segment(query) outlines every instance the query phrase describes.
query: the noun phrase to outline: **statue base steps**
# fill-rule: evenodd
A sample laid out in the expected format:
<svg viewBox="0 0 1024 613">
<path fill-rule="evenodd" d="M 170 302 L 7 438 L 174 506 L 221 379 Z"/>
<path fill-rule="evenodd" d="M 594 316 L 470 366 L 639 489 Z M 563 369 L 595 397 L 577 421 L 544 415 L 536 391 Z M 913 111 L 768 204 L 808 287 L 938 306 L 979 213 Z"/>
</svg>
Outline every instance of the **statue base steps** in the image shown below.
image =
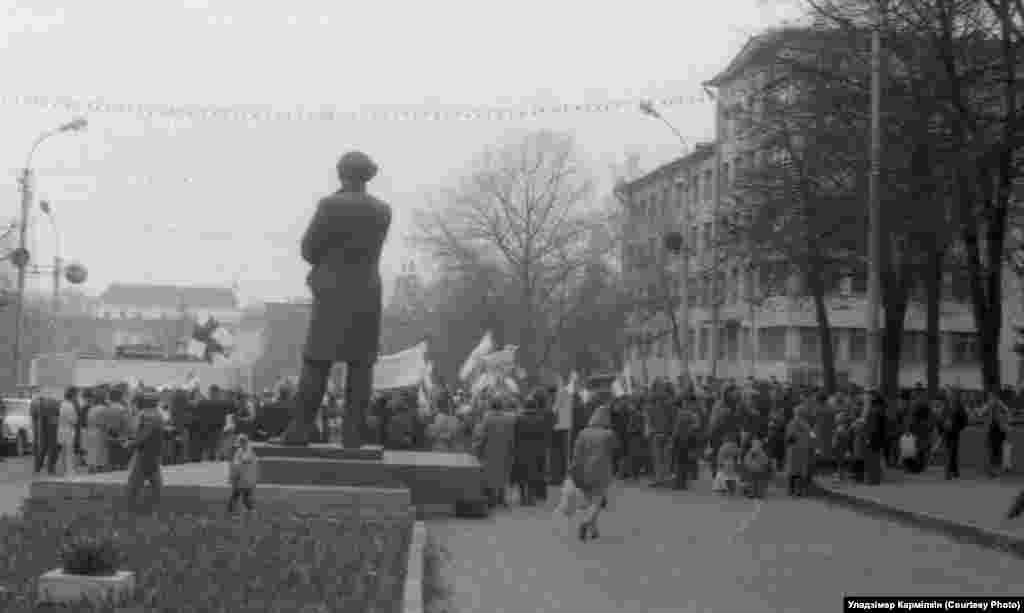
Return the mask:
<svg viewBox="0 0 1024 613">
<path fill-rule="evenodd" d="M 397 483 L 390 487 L 362 487 L 343 484 L 279 484 L 264 479 L 256 487 L 254 498 L 256 509 L 280 508 L 289 512 L 382 520 L 409 518 L 414 512 L 409 489 Z M 163 485 L 160 503 L 161 508 L 191 512 L 204 511 L 213 508 L 223 511 L 226 507 L 231 491 L 228 479 L 228 464 L 224 462 L 200 462 L 162 467 Z M 31 484 L 28 501 L 29 505 L 42 503 L 65 505 L 69 503 L 87 505 L 91 502 L 104 502 L 124 498 L 128 472 L 119 472 L 38 479 Z M 147 504 L 150 492 L 145 488 L 140 496 L 141 504 Z"/>
<path fill-rule="evenodd" d="M 288 447 L 288 456 L 260 453 L 260 474 L 262 483 L 307 486 L 341 486 L 361 488 L 405 488 L 411 493 L 411 503 L 422 513 L 429 509 L 434 513 L 439 506 L 454 510 L 456 505 L 475 504 L 485 499 L 482 466 L 475 457 L 467 453 L 400 451 L 383 451 L 380 460 L 335 459 L 319 455 L 320 451 L 310 447 Z"/>
</svg>

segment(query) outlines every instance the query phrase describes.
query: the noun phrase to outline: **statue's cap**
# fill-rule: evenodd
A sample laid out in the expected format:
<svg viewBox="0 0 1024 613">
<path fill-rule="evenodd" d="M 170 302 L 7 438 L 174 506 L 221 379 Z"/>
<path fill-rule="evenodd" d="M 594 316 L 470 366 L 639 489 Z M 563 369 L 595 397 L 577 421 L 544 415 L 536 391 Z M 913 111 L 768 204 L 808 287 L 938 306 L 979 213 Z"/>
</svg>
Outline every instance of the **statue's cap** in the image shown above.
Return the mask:
<svg viewBox="0 0 1024 613">
<path fill-rule="evenodd" d="M 368 182 L 374 178 L 378 171 L 378 167 L 369 156 L 362 152 L 358 151 L 352 151 L 343 155 L 340 159 L 337 165 L 338 177 L 345 179 L 350 179 L 362 182 Z"/>
</svg>

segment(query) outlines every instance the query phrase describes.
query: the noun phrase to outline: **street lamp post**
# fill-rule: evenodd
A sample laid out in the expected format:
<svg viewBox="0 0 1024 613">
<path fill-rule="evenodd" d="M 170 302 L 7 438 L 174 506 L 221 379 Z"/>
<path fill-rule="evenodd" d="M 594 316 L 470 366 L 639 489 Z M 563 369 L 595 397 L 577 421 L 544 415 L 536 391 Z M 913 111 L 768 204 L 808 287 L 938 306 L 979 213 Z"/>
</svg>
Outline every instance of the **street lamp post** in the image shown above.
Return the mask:
<svg viewBox="0 0 1024 613">
<path fill-rule="evenodd" d="M 683 355 L 679 356 L 681 364 L 681 376 L 686 384 L 690 385 L 690 326 L 689 293 L 690 251 L 692 246 L 686 245 L 685 235 L 689 224 L 688 214 L 689 209 L 684 200 L 686 182 L 681 179 L 677 179 L 676 183 L 678 195 L 683 206 L 683 226 L 682 231 L 671 231 L 665 234 L 664 238 L 666 248 L 671 252 L 682 257 L 681 310 L 683 345 Z M 670 129 L 679 141 L 685 156 L 688 143 L 679 130 L 658 111 L 650 101 L 644 101 L 639 104 L 639 110 L 645 115 L 658 120 Z"/>
<path fill-rule="evenodd" d="M 24 307 L 28 259 L 27 242 L 28 223 L 33 201 L 33 182 L 32 159 L 37 149 L 45 140 L 54 135 L 66 132 L 80 131 L 86 128 L 88 122 L 83 118 L 77 118 L 53 130 L 45 132 L 38 136 L 30 149 L 20 178 L 21 204 L 19 227 L 19 256 L 15 264 L 18 268 L 17 283 L 17 299 L 15 307 L 15 341 L 13 355 L 15 374 L 15 385 L 23 384 L 22 356 L 24 341 Z"/>
<path fill-rule="evenodd" d="M 53 352 L 57 354 L 61 353 L 63 337 L 61 327 L 62 323 L 61 314 L 61 301 L 60 297 L 61 285 L 61 279 L 63 272 L 63 265 L 61 243 L 61 238 L 54 211 L 49 201 L 43 199 L 40 203 L 40 208 L 50 220 L 54 235 L 55 246 L 52 276 L 53 284 L 52 291 L 51 308 L 53 320 Z"/>
</svg>

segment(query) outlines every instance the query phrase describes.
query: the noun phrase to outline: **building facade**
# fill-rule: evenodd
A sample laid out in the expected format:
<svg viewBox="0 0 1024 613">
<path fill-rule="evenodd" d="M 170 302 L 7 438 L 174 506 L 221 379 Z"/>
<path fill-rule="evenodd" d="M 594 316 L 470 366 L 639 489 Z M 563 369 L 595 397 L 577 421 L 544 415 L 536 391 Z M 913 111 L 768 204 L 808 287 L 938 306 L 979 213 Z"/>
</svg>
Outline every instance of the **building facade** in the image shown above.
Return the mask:
<svg viewBox="0 0 1024 613">
<path fill-rule="evenodd" d="M 628 184 L 621 199 L 626 208 L 622 268 L 637 308 L 630 320 L 626 359 L 635 378 L 648 381 L 656 377 L 676 378 L 684 371 L 667 316 L 654 316 L 640 293 L 677 295 L 677 329 L 690 328 L 680 347 L 691 375 L 697 378 L 771 378 L 811 384 L 821 382 L 821 346 L 814 305 L 802 287 L 801 278 L 783 261 L 762 263 L 756 266 L 719 248 L 720 219 L 728 209 L 737 173 L 760 161 L 762 153 L 746 135 L 744 122 L 759 102 L 755 93 L 774 77 L 780 55 L 787 53 L 787 37 L 801 34 L 782 29 L 753 38 L 727 68 L 705 85 L 716 90 L 716 143 L 667 164 Z M 868 338 L 865 329 L 866 295 L 866 270 L 831 271 L 826 299 L 838 379 L 864 382 Z M 941 382 L 979 390 L 981 386 L 979 350 L 965 276 L 947 272 L 941 308 Z M 923 291 L 912 293 L 905 324 L 900 383 L 907 386 L 926 381 L 926 323 Z M 1009 270 L 1005 276 L 1004 329 L 1001 351 L 1004 384 L 1017 384 L 1020 361 L 1012 349 L 1023 321 L 1020 305 L 1024 292 L 1020 279 Z M 669 229 L 682 233 L 687 257 L 673 256 L 664 248 L 663 237 Z M 683 295 L 688 297 L 688 308 L 681 303 Z"/>
<path fill-rule="evenodd" d="M 168 353 L 177 353 L 191 336 L 193 324 L 213 318 L 226 328 L 235 332 L 242 319 L 243 313 L 234 290 L 227 288 L 115 283 L 108 287 L 94 308 L 93 317 L 107 325 L 96 327 L 110 335 L 109 339 L 98 339 L 97 344 L 105 350 L 126 345 L 152 345 L 167 349 Z"/>
</svg>

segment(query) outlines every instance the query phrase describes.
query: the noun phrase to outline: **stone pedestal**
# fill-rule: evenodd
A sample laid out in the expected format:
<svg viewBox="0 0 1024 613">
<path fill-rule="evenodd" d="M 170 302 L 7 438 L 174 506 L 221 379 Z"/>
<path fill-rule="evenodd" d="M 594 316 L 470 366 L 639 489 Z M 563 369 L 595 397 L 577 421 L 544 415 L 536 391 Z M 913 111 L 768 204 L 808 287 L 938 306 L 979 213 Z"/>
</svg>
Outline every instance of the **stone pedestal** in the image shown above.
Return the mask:
<svg viewBox="0 0 1024 613">
<path fill-rule="evenodd" d="M 411 495 L 411 503 L 419 508 L 429 505 L 454 505 L 459 502 L 474 502 L 484 499 L 482 466 L 474 456 L 465 453 L 399 451 L 384 451 L 381 460 L 338 458 L 323 455 L 328 451 L 311 447 L 276 448 L 265 447 L 260 458 L 260 484 L 277 484 L 287 486 L 336 486 L 382 488 L 407 488 Z"/>
<path fill-rule="evenodd" d="M 129 600 L 135 587 L 135 573 L 127 571 L 120 571 L 113 575 L 105 576 L 90 576 L 66 574 L 62 569 L 56 569 L 42 575 L 38 582 L 38 602 L 43 603 L 76 605 L 85 602 L 100 605 L 108 603 L 122 604 Z"/>
<path fill-rule="evenodd" d="M 346 448 L 336 444 L 312 444 L 305 446 L 290 446 L 271 443 L 251 443 L 255 455 L 261 459 L 268 458 L 284 459 L 289 458 L 336 460 L 381 461 L 383 457 L 383 448 L 379 446 L 363 446 L 359 448 Z"/>
</svg>

